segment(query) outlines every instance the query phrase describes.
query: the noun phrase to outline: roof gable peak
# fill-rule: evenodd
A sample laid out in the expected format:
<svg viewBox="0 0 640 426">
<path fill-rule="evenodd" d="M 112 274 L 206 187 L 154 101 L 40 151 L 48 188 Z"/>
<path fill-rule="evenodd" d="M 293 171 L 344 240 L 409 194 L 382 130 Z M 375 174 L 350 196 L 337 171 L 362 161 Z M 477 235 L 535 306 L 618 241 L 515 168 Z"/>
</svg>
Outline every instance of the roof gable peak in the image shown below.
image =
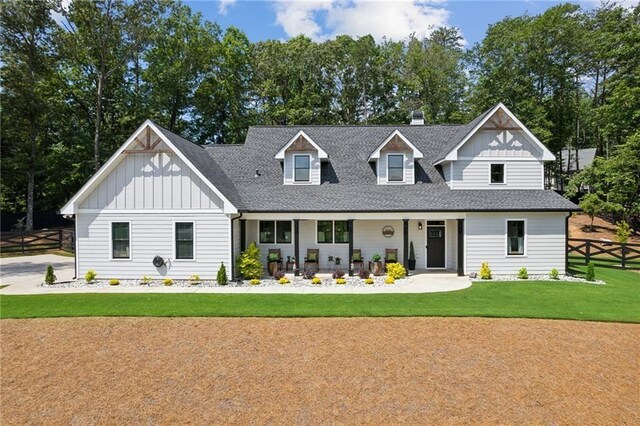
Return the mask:
<svg viewBox="0 0 640 426">
<path fill-rule="evenodd" d="M 413 152 L 414 159 L 420 159 L 424 156 L 422 152 L 413 144 L 396 128 L 370 155 L 368 159 L 369 161 L 373 161 L 379 159 L 382 151 L 389 145 L 393 144 L 396 148 L 400 144 L 404 144 L 409 150 Z"/>
<path fill-rule="evenodd" d="M 302 130 L 299 130 L 294 137 L 291 138 L 278 152 L 274 157 L 278 160 L 283 161 L 285 157 L 285 153 L 290 150 L 302 151 L 317 150 L 320 161 L 328 159 L 328 154 Z"/>
</svg>

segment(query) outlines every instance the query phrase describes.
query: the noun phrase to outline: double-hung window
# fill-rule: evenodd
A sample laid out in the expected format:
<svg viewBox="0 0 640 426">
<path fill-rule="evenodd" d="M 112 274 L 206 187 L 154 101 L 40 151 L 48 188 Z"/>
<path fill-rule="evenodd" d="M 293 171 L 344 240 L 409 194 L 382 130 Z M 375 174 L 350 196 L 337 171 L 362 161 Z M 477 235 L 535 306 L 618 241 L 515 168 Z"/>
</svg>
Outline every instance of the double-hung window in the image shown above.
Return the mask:
<svg viewBox="0 0 640 426">
<path fill-rule="evenodd" d="M 259 244 L 291 244 L 292 240 L 292 221 L 260 221 L 259 228 Z"/>
<path fill-rule="evenodd" d="M 194 222 L 175 222 L 175 245 L 176 259 L 194 259 Z"/>
<path fill-rule="evenodd" d="M 334 243 L 349 243 L 348 221 L 330 221 L 317 221 L 317 242 L 329 244 Z"/>
<path fill-rule="evenodd" d="M 505 184 L 505 164 L 490 164 L 490 184 Z"/>
<path fill-rule="evenodd" d="M 130 259 L 130 222 L 112 222 L 112 259 Z"/>
<path fill-rule="evenodd" d="M 524 256 L 526 253 L 526 220 L 507 220 L 506 225 L 507 230 L 506 234 L 506 252 L 507 256 Z"/>
<path fill-rule="evenodd" d="M 294 155 L 294 182 L 310 182 L 310 155 Z"/>
<path fill-rule="evenodd" d="M 404 154 L 387 154 L 387 178 L 389 182 L 404 182 Z"/>
</svg>

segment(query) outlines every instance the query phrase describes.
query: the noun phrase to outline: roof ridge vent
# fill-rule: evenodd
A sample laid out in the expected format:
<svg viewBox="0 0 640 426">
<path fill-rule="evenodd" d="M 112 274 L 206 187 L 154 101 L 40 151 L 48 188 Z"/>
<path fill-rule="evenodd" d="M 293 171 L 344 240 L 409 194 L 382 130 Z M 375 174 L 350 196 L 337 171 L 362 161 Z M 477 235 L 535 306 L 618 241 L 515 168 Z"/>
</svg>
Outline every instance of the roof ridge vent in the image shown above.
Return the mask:
<svg viewBox="0 0 640 426">
<path fill-rule="evenodd" d="M 425 124 L 423 111 L 419 109 L 420 110 L 416 110 L 412 111 L 411 116 L 411 120 L 410 124 L 413 125 L 423 125 Z"/>
</svg>

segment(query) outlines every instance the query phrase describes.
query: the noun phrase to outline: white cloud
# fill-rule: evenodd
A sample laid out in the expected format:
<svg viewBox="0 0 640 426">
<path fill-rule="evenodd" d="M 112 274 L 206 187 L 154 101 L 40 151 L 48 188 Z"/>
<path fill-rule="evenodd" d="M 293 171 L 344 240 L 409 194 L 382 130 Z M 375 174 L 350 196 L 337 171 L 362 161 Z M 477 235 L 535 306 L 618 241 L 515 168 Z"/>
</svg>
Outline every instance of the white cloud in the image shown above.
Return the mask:
<svg viewBox="0 0 640 426">
<path fill-rule="evenodd" d="M 415 32 L 417 36 L 427 36 L 432 28 L 447 25 L 450 12 L 442 6 L 447 2 L 443 0 L 422 1 L 414 0 L 313 0 L 292 1 L 275 1 L 276 15 L 276 22 L 283 27 L 288 36 L 303 34 L 317 41 L 328 39 L 340 34 L 344 34 L 356 37 L 371 34 L 378 42 L 384 37 L 396 40 L 402 39 Z"/>
<path fill-rule="evenodd" d="M 233 5 L 236 1 L 237 0 L 219 0 L 218 11 L 221 15 L 226 15 L 227 12 L 229 7 Z"/>
</svg>

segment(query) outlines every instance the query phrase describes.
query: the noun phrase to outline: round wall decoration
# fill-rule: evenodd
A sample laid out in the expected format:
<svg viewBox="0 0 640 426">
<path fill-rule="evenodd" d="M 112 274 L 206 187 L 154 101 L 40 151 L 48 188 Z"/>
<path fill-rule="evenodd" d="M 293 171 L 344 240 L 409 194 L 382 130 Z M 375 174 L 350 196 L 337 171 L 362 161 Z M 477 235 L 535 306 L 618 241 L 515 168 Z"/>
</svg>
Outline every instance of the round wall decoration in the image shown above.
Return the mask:
<svg viewBox="0 0 640 426">
<path fill-rule="evenodd" d="M 394 234 L 394 228 L 391 226 L 387 225 L 382 228 L 382 235 L 387 238 L 389 238 L 393 236 Z"/>
</svg>

